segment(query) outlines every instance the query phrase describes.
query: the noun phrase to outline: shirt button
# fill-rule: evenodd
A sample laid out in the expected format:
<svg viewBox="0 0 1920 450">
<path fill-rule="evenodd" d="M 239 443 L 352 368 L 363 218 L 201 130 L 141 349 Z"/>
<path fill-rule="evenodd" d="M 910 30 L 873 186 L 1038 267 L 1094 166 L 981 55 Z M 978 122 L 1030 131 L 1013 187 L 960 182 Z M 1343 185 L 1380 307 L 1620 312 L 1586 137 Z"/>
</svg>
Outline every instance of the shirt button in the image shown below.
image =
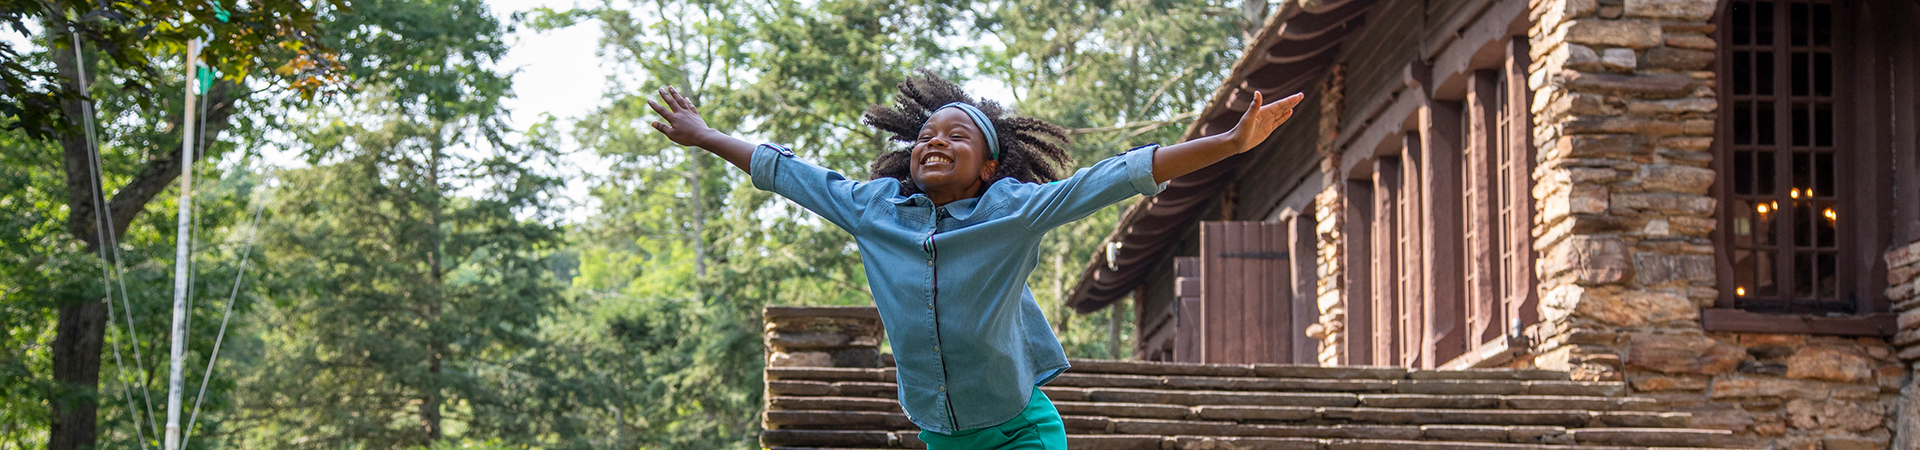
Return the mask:
<svg viewBox="0 0 1920 450">
<path fill-rule="evenodd" d="M 937 346 L 933 347 L 933 353 L 938 353 L 940 352 L 940 348 Z"/>
<path fill-rule="evenodd" d="M 945 390 L 944 385 L 938 387 L 939 392 L 945 392 Z"/>
<path fill-rule="evenodd" d="M 934 260 L 930 259 L 927 261 L 927 265 L 930 267 L 934 266 Z"/>
<path fill-rule="evenodd" d="M 930 302 L 930 303 L 927 304 L 927 308 L 930 310 L 936 309 L 935 308 L 935 304 Z"/>
</svg>

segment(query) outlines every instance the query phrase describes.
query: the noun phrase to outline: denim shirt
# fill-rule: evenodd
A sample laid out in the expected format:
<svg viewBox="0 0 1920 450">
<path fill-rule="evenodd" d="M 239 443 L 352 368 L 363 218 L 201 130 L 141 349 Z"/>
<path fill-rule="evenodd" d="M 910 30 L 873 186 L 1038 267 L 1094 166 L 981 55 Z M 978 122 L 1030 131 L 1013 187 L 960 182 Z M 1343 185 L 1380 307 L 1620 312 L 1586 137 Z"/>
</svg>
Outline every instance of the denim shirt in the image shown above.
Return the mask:
<svg viewBox="0 0 1920 450">
<path fill-rule="evenodd" d="M 1039 243 L 1046 232 L 1138 194 L 1157 195 L 1166 185 L 1152 181 L 1152 158 L 1156 145 L 1143 146 L 1082 169 L 1067 179 L 1041 185 L 1004 178 L 990 185 L 980 197 L 954 201 L 938 207 L 923 194 L 900 195 L 901 181 L 889 178 L 860 182 L 794 158 L 790 150 L 771 143 L 756 147 L 749 168 L 754 187 L 782 195 L 852 234 L 859 248 L 874 300 L 895 353 L 899 401 L 910 420 L 924 430 L 943 433 L 998 425 L 1022 412 L 1035 385 L 1044 384 L 1068 368 L 1067 358 L 1025 282 L 1039 260 Z"/>
</svg>

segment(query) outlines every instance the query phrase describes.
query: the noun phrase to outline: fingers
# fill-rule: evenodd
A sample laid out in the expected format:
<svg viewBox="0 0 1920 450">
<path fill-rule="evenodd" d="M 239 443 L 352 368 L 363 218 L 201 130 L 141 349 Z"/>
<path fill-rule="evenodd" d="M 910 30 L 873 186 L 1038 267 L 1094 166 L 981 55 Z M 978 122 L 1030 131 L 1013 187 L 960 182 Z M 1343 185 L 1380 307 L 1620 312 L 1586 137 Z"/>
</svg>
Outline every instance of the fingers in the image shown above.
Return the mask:
<svg viewBox="0 0 1920 450">
<path fill-rule="evenodd" d="M 657 103 L 652 99 L 648 99 L 647 102 L 650 108 L 663 118 L 669 115 L 671 111 Z"/>
<path fill-rule="evenodd" d="M 679 92 L 676 87 L 669 86 L 668 91 L 672 96 L 675 103 L 681 108 L 678 109 L 689 111 L 695 111 L 695 108 L 692 102 Z"/>
<path fill-rule="evenodd" d="M 1300 103 L 1304 98 L 1304 93 L 1296 93 L 1277 101 L 1266 107 L 1275 107 L 1291 109 Z"/>
<path fill-rule="evenodd" d="M 655 121 L 657 122 L 650 122 L 650 125 L 655 129 L 663 134 L 670 134 L 670 130 L 669 126 L 663 123 Z"/>
</svg>

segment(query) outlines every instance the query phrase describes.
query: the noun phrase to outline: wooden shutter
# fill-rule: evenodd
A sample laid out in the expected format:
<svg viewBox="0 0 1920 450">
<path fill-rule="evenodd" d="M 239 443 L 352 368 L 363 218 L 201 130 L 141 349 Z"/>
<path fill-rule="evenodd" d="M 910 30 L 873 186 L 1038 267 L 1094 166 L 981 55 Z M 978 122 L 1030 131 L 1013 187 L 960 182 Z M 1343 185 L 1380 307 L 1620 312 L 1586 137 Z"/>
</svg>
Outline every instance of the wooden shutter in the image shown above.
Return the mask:
<svg viewBox="0 0 1920 450">
<path fill-rule="evenodd" d="M 1379 364 L 1375 359 L 1373 327 L 1375 298 L 1372 293 L 1373 261 L 1371 229 L 1374 223 L 1372 182 L 1360 180 L 1347 181 L 1346 194 L 1343 198 L 1345 217 L 1342 221 L 1343 267 L 1342 294 L 1346 303 L 1345 334 L 1342 339 L 1345 350 L 1338 364 L 1351 365 Z"/>
<path fill-rule="evenodd" d="M 1306 328 L 1319 321 L 1318 294 L 1316 222 L 1312 217 L 1302 214 L 1293 217 L 1285 226 L 1288 232 L 1290 279 L 1292 283 L 1291 304 L 1291 326 L 1289 339 L 1293 342 L 1291 353 L 1293 358 L 1290 362 L 1300 364 L 1319 364 L 1317 340 L 1305 337 Z"/>
<path fill-rule="evenodd" d="M 1290 300 L 1292 296 L 1286 226 L 1282 224 L 1259 222 L 1203 222 L 1201 229 L 1201 308 L 1203 312 L 1201 360 L 1208 363 L 1278 363 L 1292 361 L 1292 345 L 1295 340 Z"/>
<path fill-rule="evenodd" d="M 1174 312 L 1176 324 L 1174 348 L 1172 360 L 1179 362 L 1201 362 L 1201 352 L 1202 340 L 1201 329 L 1203 321 L 1201 305 L 1199 259 L 1195 257 L 1176 257 L 1174 261 L 1176 279 Z"/>
</svg>

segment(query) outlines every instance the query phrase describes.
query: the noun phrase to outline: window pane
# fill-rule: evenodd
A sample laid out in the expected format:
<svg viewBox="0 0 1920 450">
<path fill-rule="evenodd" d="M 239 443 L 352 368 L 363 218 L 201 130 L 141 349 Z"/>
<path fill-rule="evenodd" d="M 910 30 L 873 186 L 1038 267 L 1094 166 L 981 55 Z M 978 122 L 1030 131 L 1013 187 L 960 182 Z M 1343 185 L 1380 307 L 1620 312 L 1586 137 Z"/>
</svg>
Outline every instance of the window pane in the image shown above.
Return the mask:
<svg viewBox="0 0 1920 450">
<path fill-rule="evenodd" d="M 1793 230 L 1793 245 L 1797 247 L 1809 247 L 1813 245 L 1812 218 L 1815 213 L 1809 202 L 1797 200 L 1791 202 L 1793 205 L 1792 212 Z"/>
<path fill-rule="evenodd" d="M 1755 45 L 1769 46 L 1774 44 L 1774 33 L 1773 4 L 1769 3 L 1758 3 L 1754 5 L 1755 7 L 1754 15 L 1755 35 Z"/>
<path fill-rule="evenodd" d="M 1755 137 L 1758 144 L 1769 146 L 1776 144 L 1776 128 L 1777 118 L 1774 112 L 1775 108 L 1771 101 L 1762 101 L 1756 103 Z"/>
<path fill-rule="evenodd" d="M 1799 199 L 1804 199 L 1811 196 L 1805 192 L 1812 186 L 1811 174 L 1813 170 L 1812 166 L 1811 155 L 1805 152 L 1796 152 L 1792 155 L 1793 163 L 1791 168 L 1792 180 L 1789 194 L 1790 198 Z"/>
<path fill-rule="evenodd" d="M 1813 6 L 1812 22 L 1813 38 L 1813 44 L 1819 46 L 1831 45 L 1832 23 L 1833 22 L 1830 5 L 1824 4 L 1817 4 Z"/>
<path fill-rule="evenodd" d="M 1832 54 L 1823 52 L 1814 54 L 1812 71 L 1814 90 L 1814 95 L 1825 96 L 1831 96 L 1833 92 L 1833 78 L 1832 74 L 1833 68 Z"/>
<path fill-rule="evenodd" d="M 1794 256 L 1794 294 L 1801 297 L 1810 297 L 1814 295 L 1814 285 L 1815 275 L 1813 255 L 1808 253 L 1799 253 Z"/>
<path fill-rule="evenodd" d="M 1735 3 L 1729 7 L 1731 11 L 1732 41 L 1733 45 L 1748 45 L 1752 43 L 1751 35 L 1753 31 L 1752 23 L 1752 13 L 1748 3 Z"/>
<path fill-rule="evenodd" d="M 1816 278 L 1817 295 L 1824 299 L 1837 299 L 1837 279 L 1835 254 L 1830 252 L 1822 252 L 1816 255 L 1817 264 L 1815 268 L 1817 272 Z"/>
<path fill-rule="evenodd" d="M 1754 273 L 1756 269 L 1756 252 L 1745 250 L 1735 250 L 1733 263 L 1736 289 L 1735 294 L 1738 298 L 1757 294 L 1751 289 L 1754 289 Z"/>
<path fill-rule="evenodd" d="M 1837 197 L 1836 184 L 1837 172 L 1835 172 L 1834 157 L 1833 153 L 1817 153 L 1815 157 L 1815 177 L 1816 181 L 1814 186 L 1817 196 L 1828 198 Z"/>
<path fill-rule="evenodd" d="M 1755 260 L 1755 269 L 1754 274 L 1756 278 L 1752 294 L 1756 296 L 1773 296 L 1778 295 L 1776 278 L 1775 274 L 1774 253 L 1768 249 L 1754 252 Z"/>
<path fill-rule="evenodd" d="M 1752 195 L 1754 182 L 1753 165 L 1753 151 L 1735 151 L 1732 169 L 1734 193 L 1738 195 Z"/>
<path fill-rule="evenodd" d="M 1736 103 L 1732 125 L 1735 143 L 1739 145 L 1749 145 L 1754 143 L 1753 135 L 1754 129 L 1753 125 L 1754 115 L 1752 102 L 1741 101 Z"/>
<path fill-rule="evenodd" d="M 1734 238 L 1733 246 L 1740 248 L 1745 248 L 1753 246 L 1753 217 L 1757 212 L 1755 203 L 1748 200 L 1737 200 L 1732 203 L 1731 214 L 1732 226 L 1731 231 Z"/>
<path fill-rule="evenodd" d="M 1760 246 L 1771 246 L 1776 244 L 1776 232 L 1773 225 L 1777 217 L 1785 213 L 1780 211 L 1778 201 L 1763 201 L 1755 205 L 1756 216 L 1754 223 L 1754 235 Z"/>
<path fill-rule="evenodd" d="M 1825 248 L 1834 248 L 1836 244 L 1836 223 L 1838 217 L 1835 202 L 1831 201 L 1820 201 L 1816 203 L 1818 217 L 1814 221 L 1818 247 Z"/>
<path fill-rule="evenodd" d="M 1775 153 L 1770 151 L 1761 151 L 1756 154 L 1757 158 L 1759 189 L 1759 195 L 1766 196 L 1770 196 L 1777 195 L 1776 184 L 1776 178 Z"/>
<path fill-rule="evenodd" d="M 1814 104 L 1815 111 L 1813 127 L 1814 131 L 1814 145 L 1821 147 L 1833 147 L 1835 128 L 1833 117 L 1832 105 L 1827 103 Z"/>
<path fill-rule="evenodd" d="M 1792 108 L 1792 142 L 1794 146 L 1806 146 L 1811 145 L 1811 126 L 1812 116 L 1810 113 L 1810 105 L 1798 104 Z"/>
<path fill-rule="evenodd" d="M 1752 53 L 1745 51 L 1734 51 L 1732 57 L 1731 67 L 1733 71 L 1732 78 L 1733 91 L 1735 95 L 1749 95 L 1753 93 L 1753 84 Z"/>
<path fill-rule="evenodd" d="M 1811 82 L 1811 54 L 1803 52 L 1796 52 L 1791 54 L 1790 82 L 1792 86 L 1792 95 L 1799 96 L 1805 96 L 1810 95 L 1811 90 L 1810 86 Z"/>
<path fill-rule="evenodd" d="M 1811 19 L 1811 15 L 1809 5 L 1804 3 L 1794 3 L 1790 5 L 1790 12 L 1788 19 L 1790 23 L 1791 45 L 1798 46 L 1804 46 L 1808 45 L 1810 34 L 1808 21 Z"/>
<path fill-rule="evenodd" d="M 1774 53 L 1768 52 L 1759 52 L 1755 54 L 1755 72 L 1756 76 L 1755 85 L 1756 90 L 1759 95 L 1774 95 L 1774 77 L 1776 69 L 1774 62 Z"/>
</svg>

